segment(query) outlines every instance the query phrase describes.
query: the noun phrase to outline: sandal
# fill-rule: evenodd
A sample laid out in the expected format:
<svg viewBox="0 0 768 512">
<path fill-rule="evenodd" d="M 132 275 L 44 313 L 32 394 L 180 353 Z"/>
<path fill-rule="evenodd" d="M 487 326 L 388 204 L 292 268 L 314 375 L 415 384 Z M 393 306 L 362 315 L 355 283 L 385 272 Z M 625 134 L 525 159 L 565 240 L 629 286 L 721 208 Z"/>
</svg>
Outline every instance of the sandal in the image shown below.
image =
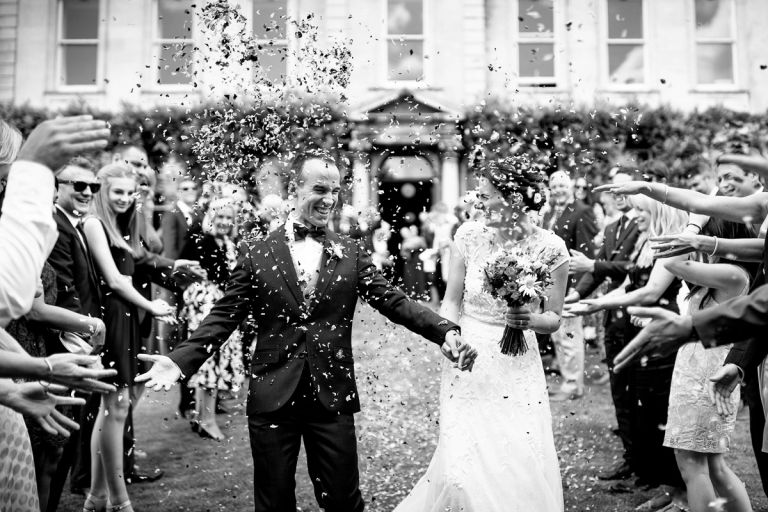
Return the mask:
<svg viewBox="0 0 768 512">
<path fill-rule="evenodd" d="M 95 496 L 92 494 L 88 493 L 85 502 L 83 506 L 83 512 L 106 512 L 107 500 L 106 496 L 102 497 Z"/>
<path fill-rule="evenodd" d="M 128 500 L 116 505 L 109 505 L 107 508 L 107 512 L 133 512 L 133 509 L 130 500 Z"/>
</svg>

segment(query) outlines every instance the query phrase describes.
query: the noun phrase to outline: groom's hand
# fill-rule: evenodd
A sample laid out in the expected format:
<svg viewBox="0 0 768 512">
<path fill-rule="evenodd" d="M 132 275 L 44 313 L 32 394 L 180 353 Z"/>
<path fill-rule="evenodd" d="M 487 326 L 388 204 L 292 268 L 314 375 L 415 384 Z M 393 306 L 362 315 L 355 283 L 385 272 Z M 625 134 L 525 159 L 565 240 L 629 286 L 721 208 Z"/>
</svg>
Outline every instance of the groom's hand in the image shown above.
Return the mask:
<svg viewBox="0 0 768 512">
<path fill-rule="evenodd" d="M 441 348 L 444 355 L 450 360 L 455 363 L 455 367 L 459 368 L 463 371 L 471 371 L 473 367 L 477 352 L 471 345 L 464 343 L 459 333 L 455 330 L 451 330 L 446 333 L 445 340 Z"/>
<path fill-rule="evenodd" d="M 153 388 L 156 392 L 162 389 L 169 390 L 181 377 L 181 370 L 169 357 L 158 355 L 140 354 L 137 356 L 140 360 L 154 363 L 152 367 L 145 373 L 136 376 L 135 381 L 136 383 L 144 382 L 147 388 Z"/>
</svg>

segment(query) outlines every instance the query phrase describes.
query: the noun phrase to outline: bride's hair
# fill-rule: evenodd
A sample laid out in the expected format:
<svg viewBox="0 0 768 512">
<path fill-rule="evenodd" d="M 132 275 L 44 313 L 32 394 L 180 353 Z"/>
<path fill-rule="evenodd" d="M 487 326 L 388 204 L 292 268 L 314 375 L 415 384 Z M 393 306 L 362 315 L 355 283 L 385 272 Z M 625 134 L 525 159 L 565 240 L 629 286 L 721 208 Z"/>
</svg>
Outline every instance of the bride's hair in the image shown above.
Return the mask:
<svg viewBox="0 0 768 512">
<path fill-rule="evenodd" d="M 521 204 L 525 210 L 534 211 L 539 211 L 546 202 L 545 185 L 546 176 L 542 170 L 541 166 L 532 161 L 527 155 L 517 155 L 499 159 L 485 160 L 476 163 L 474 171 L 477 176 L 486 178 L 502 195 L 508 201 L 513 204 Z"/>
</svg>

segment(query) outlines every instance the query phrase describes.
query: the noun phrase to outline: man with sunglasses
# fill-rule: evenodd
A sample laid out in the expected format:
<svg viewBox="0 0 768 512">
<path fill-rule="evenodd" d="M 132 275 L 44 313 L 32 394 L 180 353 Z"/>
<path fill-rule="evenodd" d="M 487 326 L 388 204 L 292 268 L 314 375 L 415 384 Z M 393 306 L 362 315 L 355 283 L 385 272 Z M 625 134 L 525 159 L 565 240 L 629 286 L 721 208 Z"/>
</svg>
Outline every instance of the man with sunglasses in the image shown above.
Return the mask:
<svg viewBox="0 0 768 512">
<path fill-rule="evenodd" d="M 87 213 L 94 195 L 98 193 L 101 186 L 95 174 L 95 169 L 88 159 L 77 156 L 56 173 L 57 195 L 54 216 L 59 235 L 48 261 L 56 272 L 57 299 L 55 305 L 77 313 L 102 319 L 102 299 L 97 272 L 84 235 L 79 228 L 80 221 Z M 86 396 L 86 405 L 74 412 L 81 427 L 80 431 L 71 436 L 62 452 L 51 453 L 56 471 L 51 480 L 48 502 L 49 510 L 55 510 L 60 499 L 64 484 L 71 469 L 70 487 L 76 492 L 90 486 L 90 440 L 93 422 L 98 409 L 99 395 Z M 63 346 L 47 346 L 49 353 L 67 352 Z"/>
</svg>

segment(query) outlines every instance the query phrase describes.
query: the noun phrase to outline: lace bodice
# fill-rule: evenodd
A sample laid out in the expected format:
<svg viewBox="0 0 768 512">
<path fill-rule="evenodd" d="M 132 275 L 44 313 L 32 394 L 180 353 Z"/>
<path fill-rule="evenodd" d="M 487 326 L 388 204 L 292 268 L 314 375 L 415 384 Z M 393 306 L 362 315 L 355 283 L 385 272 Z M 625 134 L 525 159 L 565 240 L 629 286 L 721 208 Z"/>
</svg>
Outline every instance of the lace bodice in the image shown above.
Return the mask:
<svg viewBox="0 0 768 512">
<path fill-rule="evenodd" d="M 507 307 L 504 302 L 496 299 L 483 289 L 485 279 L 484 268 L 492 256 L 498 251 L 502 250 L 503 246 L 496 241 L 496 228 L 490 228 L 481 223 L 469 221 L 463 224 L 456 232 L 454 241 L 457 249 L 465 261 L 465 284 L 462 309 L 462 314 L 495 325 L 504 325 L 504 315 Z M 551 270 L 555 269 L 570 260 L 564 241 L 551 232 L 535 227 L 532 235 L 515 243 L 533 246 L 536 250 L 547 251 L 555 251 L 558 256 Z"/>
</svg>

